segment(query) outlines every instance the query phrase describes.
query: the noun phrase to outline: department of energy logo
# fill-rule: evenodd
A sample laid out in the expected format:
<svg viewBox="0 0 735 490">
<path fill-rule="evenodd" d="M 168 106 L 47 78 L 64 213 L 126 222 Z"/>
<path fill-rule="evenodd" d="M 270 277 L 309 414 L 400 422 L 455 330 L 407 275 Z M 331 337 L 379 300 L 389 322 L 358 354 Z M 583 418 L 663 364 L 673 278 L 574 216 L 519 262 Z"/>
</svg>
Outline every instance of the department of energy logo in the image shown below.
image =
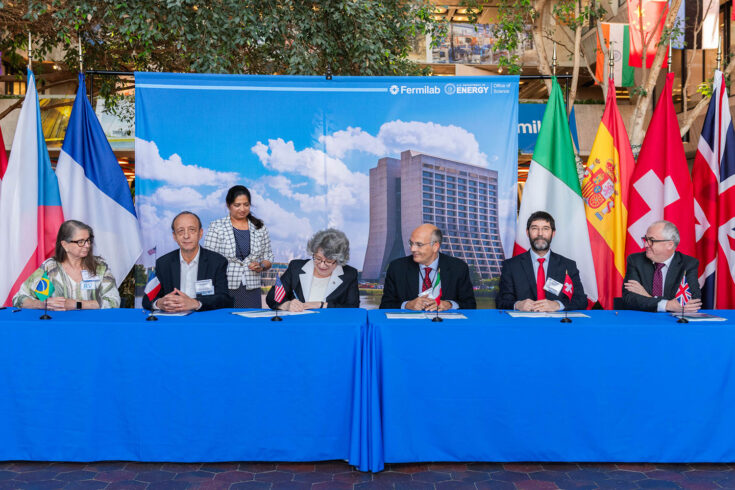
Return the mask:
<svg viewBox="0 0 735 490">
<path fill-rule="evenodd" d="M 444 92 L 448 95 L 452 95 L 456 93 L 456 86 L 452 83 L 446 83 L 444 87 Z"/>
<path fill-rule="evenodd" d="M 390 93 L 393 95 L 395 95 L 399 93 L 400 89 L 397 85 L 391 85 L 389 89 Z"/>
</svg>

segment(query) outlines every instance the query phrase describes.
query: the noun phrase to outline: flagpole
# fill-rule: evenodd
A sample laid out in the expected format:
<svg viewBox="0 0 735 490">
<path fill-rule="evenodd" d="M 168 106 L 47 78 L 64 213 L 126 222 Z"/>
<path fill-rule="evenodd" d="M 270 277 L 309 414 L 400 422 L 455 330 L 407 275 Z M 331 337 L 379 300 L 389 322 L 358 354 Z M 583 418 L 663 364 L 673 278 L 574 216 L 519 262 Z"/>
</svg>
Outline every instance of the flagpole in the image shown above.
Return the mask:
<svg viewBox="0 0 735 490">
<path fill-rule="evenodd" d="M 559 321 L 562 323 L 571 323 L 572 321 L 568 316 L 568 308 L 565 307 L 564 312 L 565 316 Z M 566 278 L 568 275 L 568 271 L 569 270 L 565 271 L 565 281 L 566 283 Z M 610 57 L 611 61 L 611 66 L 612 64 L 612 56 Z M 571 304 L 571 298 L 570 300 L 570 306 Z"/>
<path fill-rule="evenodd" d="M 79 36 L 78 39 L 78 45 L 79 65 L 79 73 L 83 75 L 83 64 L 82 49 L 81 36 Z"/>
<path fill-rule="evenodd" d="M 610 44 L 608 49 L 609 53 L 609 79 L 613 81 L 614 83 L 614 55 L 612 47 L 612 44 Z"/>
<path fill-rule="evenodd" d="M 672 61 L 672 46 L 671 39 L 669 39 L 668 51 L 667 66 L 667 73 L 671 73 Z"/>
<path fill-rule="evenodd" d="M 553 45 L 552 64 L 552 73 L 555 78 L 556 75 L 557 60 L 556 47 L 556 43 L 555 41 Z"/>
<path fill-rule="evenodd" d="M 32 42 L 31 33 L 29 30 L 28 35 L 28 69 L 32 71 Z"/>
<path fill-rule="evenodd" d="M 718 44 L 716 62 L 717 60 L 717 71 L 721 71 L 722 51 L 722 47 L 721 43 L 722 39 L 722 34 L 718 32 Z"/>
<path fill-rule="evenodd" d="M 443 320 L 439 315 L 439 307 L 441 300 L 439 296 L 440 301 L 438 302 L 434 301 L 436 302 L 436 312 L 435 316 L 432 320 L 432 322 L 442 322 Z M 435 279 L 436 281 L 436 277 L 440 277 L 440 271 L 438 267 L 437 269 Z M 432 295 L 434 292 L 433 287 L 432 289 Z M 441 291 L 441 285 L 439 285 L 440 289 Z"/>
<path fill-rule="evenodd" d="M 52 319 L 52 317 L 51 316 L 47 314 L 47 300 L 48 299 L 44 300 L 44 314 L 38 318 L 42 319 L 40 320 L 45 320 Z"/>
</svg>

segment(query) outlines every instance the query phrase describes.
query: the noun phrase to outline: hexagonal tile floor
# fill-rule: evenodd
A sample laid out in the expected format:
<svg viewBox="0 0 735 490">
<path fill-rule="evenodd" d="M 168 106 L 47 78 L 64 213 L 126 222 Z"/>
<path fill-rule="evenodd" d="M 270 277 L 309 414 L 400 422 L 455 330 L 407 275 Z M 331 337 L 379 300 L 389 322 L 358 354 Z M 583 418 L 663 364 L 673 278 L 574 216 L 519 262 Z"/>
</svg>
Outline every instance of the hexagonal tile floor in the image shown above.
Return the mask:
<svg viewBox="0 0 735 490">
<path fill-rule="evenodd" d="M 389 464 L 382 473 L 361 473 L 343 461 L 310 463 L 149 463 L 109 462 L 89 463 L 0 462 L 0 490 L 23 489 L 136 489 L 160 490 L 191 489 L 218 489 L 361 490 L 378 489 L 415 490 L 510 489 L 528 490 L 557 489 L 682 489 L 703 490 L 735 487 L 735 466 L 728 464 L 615 464 L 593 463 L 443 463 Z"/>
</svg>

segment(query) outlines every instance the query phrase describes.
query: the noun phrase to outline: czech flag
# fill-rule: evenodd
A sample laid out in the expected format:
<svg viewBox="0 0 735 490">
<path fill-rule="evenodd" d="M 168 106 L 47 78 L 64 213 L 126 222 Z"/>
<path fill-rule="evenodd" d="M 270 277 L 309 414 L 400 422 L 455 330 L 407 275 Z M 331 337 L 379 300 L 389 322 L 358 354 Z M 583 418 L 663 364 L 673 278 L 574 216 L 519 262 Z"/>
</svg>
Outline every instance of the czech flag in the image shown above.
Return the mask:
<svg viewBox="0 0 735 490">
<path fill-rule="evenodd" d="M 95 254 L 104 258 L 119 285 L 128 274 L 140 255 L 142 250 L 139 226 L 128 182 L 116 158 L 87 97 L 83 73 L 79 75 L 79 86 L 56 169 L 64 216 L 68 219 L 76 219 L 93 227 L 95 238 Z"/>
<path fill-rule="evenodd" d="M 57 179 L 52 169 L 43 133 L 34 74 L 29 68 L 25 100 L 21 109 L 8 163 L 3 179 L 3 190 L 0 196 L 0 299 L 4 306 L 10 306 L 13 297 L 24 280 L 40 266 L 42 262 L 54 253 L 55 241 L 60 226 L 64 221 Z"/>
</svg>

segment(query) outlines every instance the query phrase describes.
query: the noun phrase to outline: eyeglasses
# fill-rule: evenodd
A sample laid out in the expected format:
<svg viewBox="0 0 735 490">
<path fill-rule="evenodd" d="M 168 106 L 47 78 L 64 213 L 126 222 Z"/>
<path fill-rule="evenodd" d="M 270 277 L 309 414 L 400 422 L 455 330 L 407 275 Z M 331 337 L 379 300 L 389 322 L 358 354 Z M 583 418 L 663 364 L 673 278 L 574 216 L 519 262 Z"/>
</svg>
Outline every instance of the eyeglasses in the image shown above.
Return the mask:
<svg viewBox="0 0 735 490">
<path fill-rule="evenodd" d="M 655 239 L 652 237 L 644 236 L 640 238 L 645 244 L 646 242 L 649 246 L 653 246 L 654 243 L 670 241 L 673 241 L 670 239 Z"/>
<path fill-rule="evenodd" d="M 549 226 L 540 227 L 538 226 L 531 226 L 529 229 L 530 232 L 538 233 L 541 232 L 545 234 L 552 232 L 552 228 Z"/>
<path fill-rule="evenodd" d="M 427 245 L 430 245 L 436 243 L 435 241 L 432 241 L 428 243 L 416 242 L 414 242 L 410 240 L 408 240 L 409 249 L 414 247 L 421 248 Z"/>
<path fill-rule="evenodd" d="M 90 238 L 77 240 L 69 240 L 66 242 L 70 243 L 74 243 L 80 247 L 82 247 L 86 245 L 86 244 L 90 244 L 90 246 L 93 242 L 93 238 L 91 236 Z"/>
<path fill-rule="evenodd" d="M 336 265 L 337 261 L 324 258 L 320 258 L 315 255 L 313 257 L 313 261 L 318 264 L 321 264 L 326 265 L 331 267 L 332 266 Z"/>
</svg>

